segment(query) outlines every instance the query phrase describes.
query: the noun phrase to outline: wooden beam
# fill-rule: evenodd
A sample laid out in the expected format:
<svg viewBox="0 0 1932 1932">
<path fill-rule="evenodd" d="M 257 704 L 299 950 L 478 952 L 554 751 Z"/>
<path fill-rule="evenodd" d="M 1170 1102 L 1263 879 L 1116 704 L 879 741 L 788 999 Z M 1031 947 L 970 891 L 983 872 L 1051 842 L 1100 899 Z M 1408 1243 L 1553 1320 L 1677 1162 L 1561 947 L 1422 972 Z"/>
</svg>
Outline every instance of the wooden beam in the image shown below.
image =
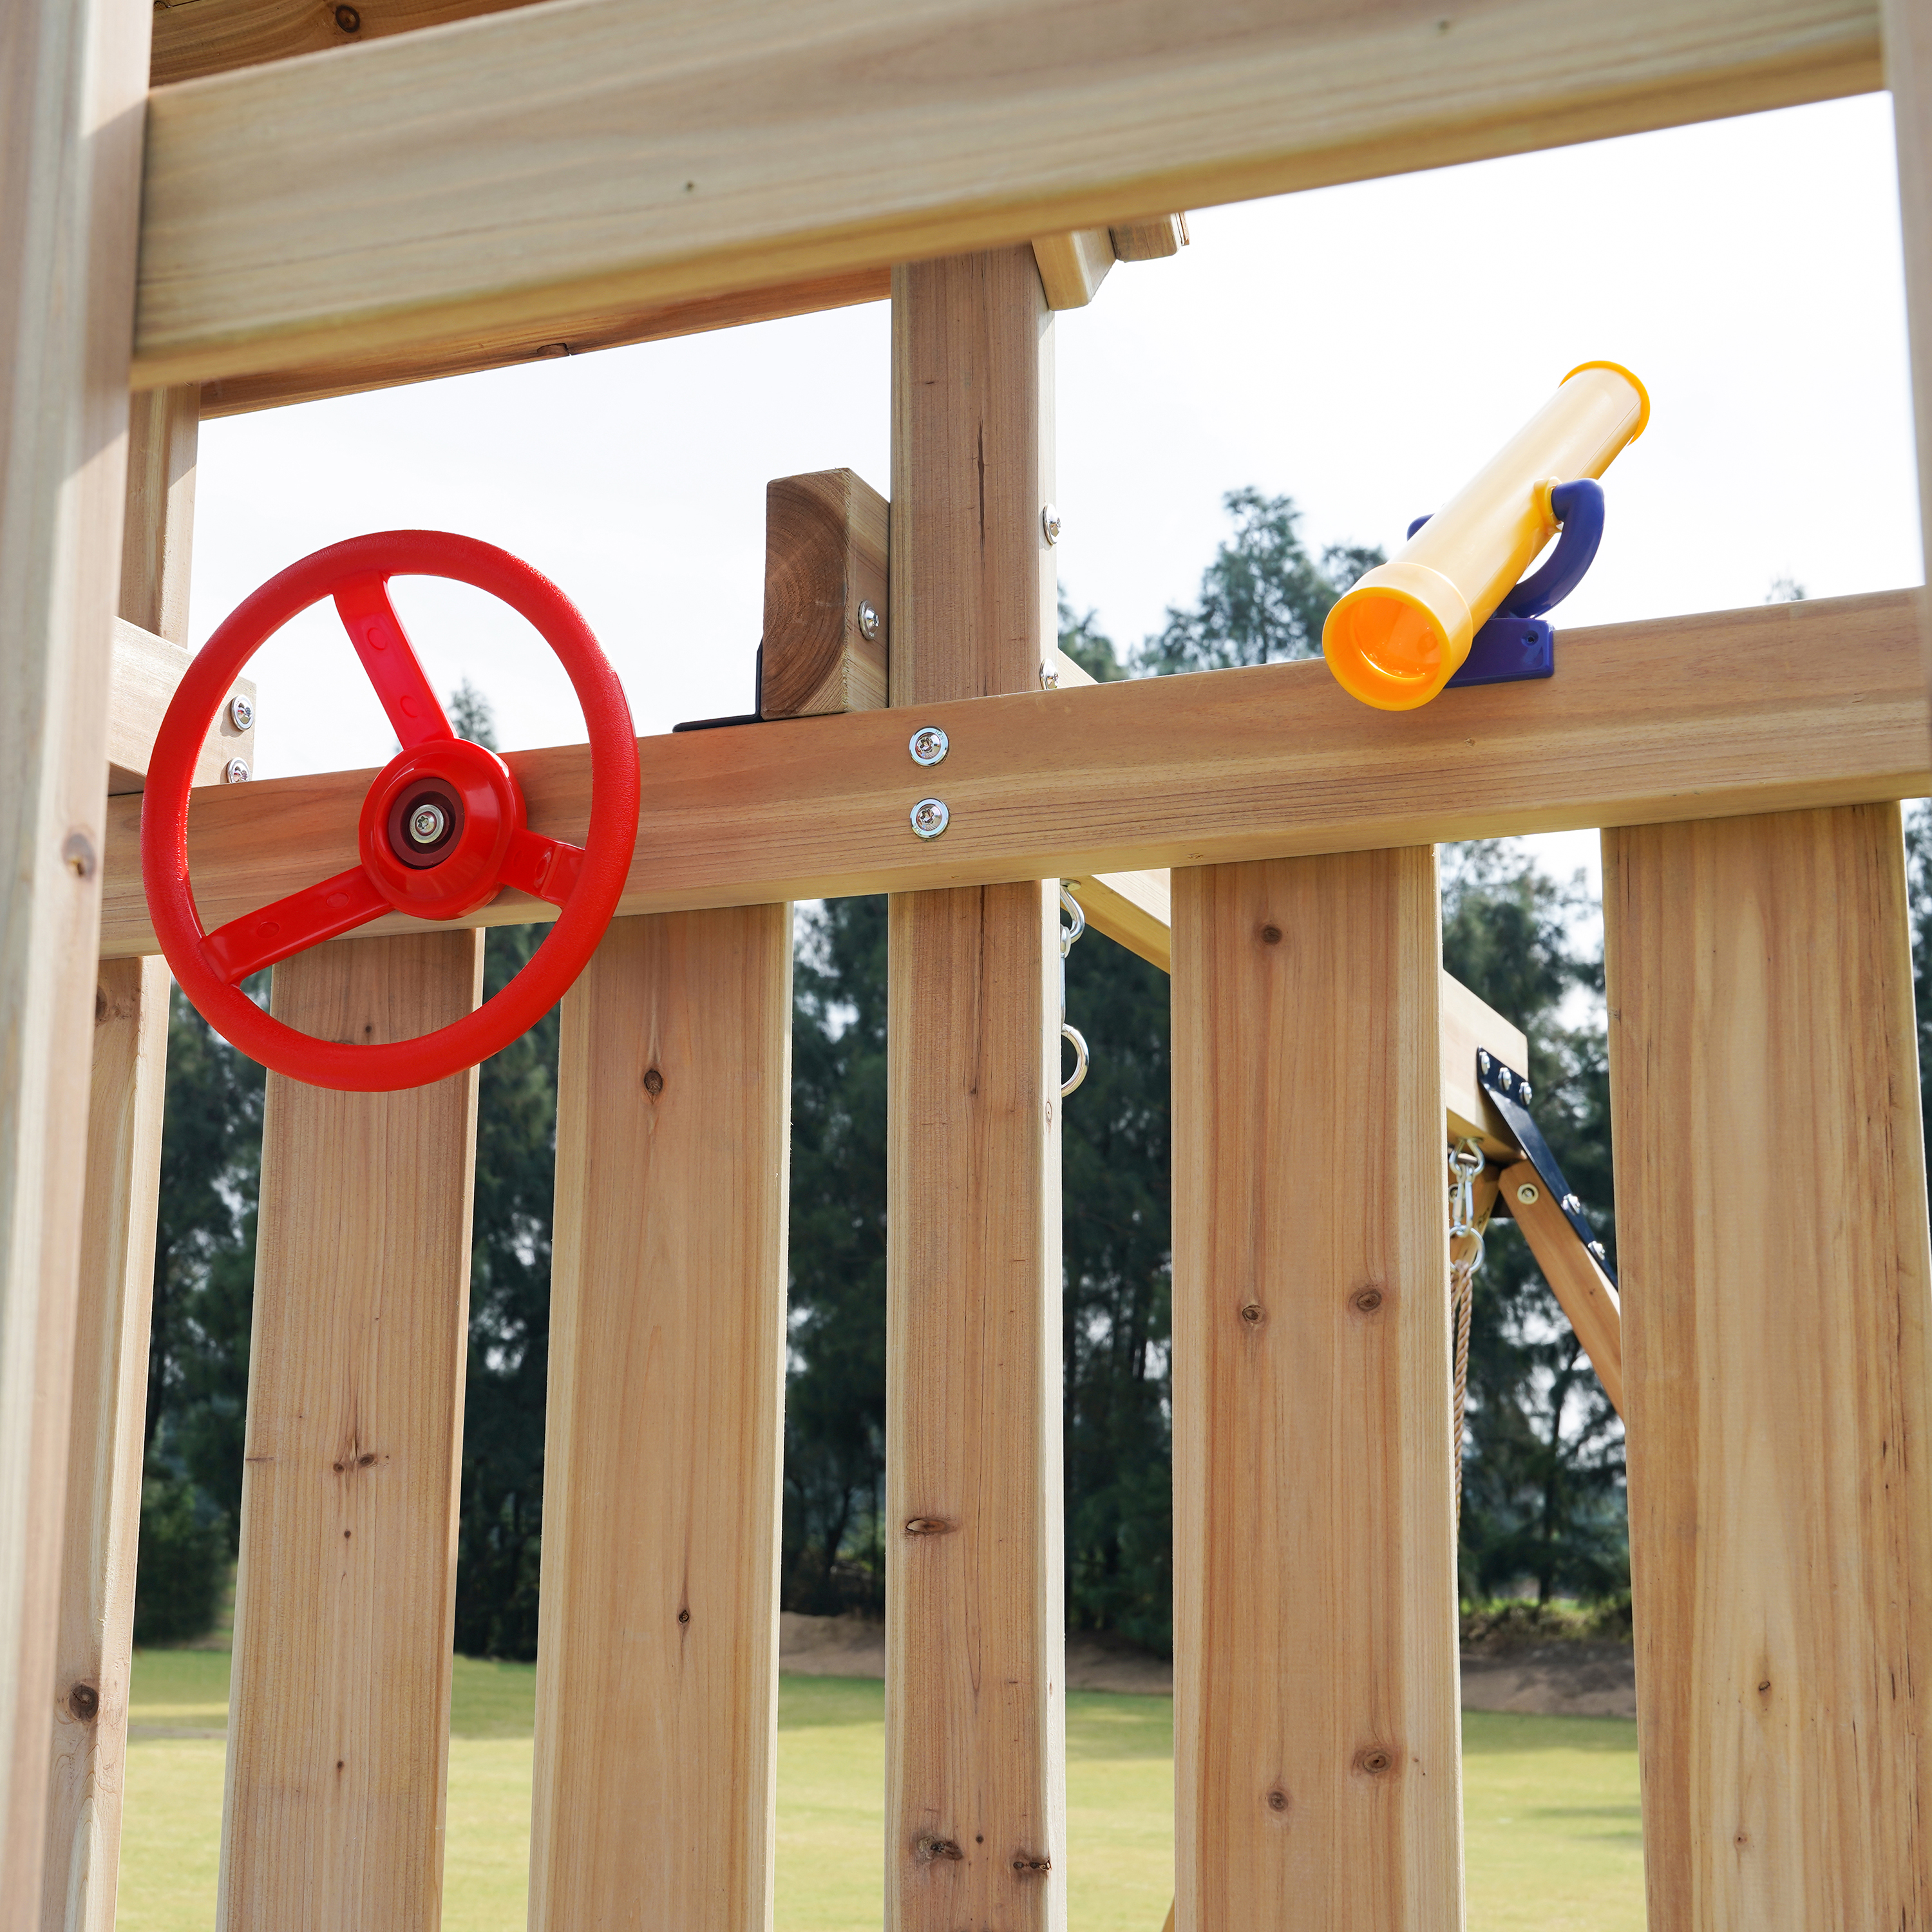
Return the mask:
<svg viewBox="0 0 1932 1932">
<path fill-rule="evenodd" d="M 1906 890 L 1899 812 L 1874 806 L 1619 830 L 1604 837 L 1604 902 L 1612 1104 L 1628 1400 L 1630 1527 L 1648 1912 L 1652 1932 L 1911 1924 L 1932 1893 L 1932 1842 L 1924 1827 L 1924 1795 L 1932 1784 L 1932 1295 Z"/>
<path fill-rule="evenodd" d="M 556 310 L 428 341 L 381 343 L 350 353 L 330 345 L 310 346 L 302 356 L 258 370 L 208 380 L 200 390 L 202 417 L 222 416 L 424 380 L 663 340 L 886 299 L 890 296 L 890 268 L 881 266 L 809 277 L 706 297 L 657 302 L 621 300 Z"/>
<path fill-rule="evenodd" d="M 1442 1060 L 1449 1138 L 1453 1141 L 1475 1139 L 1491 1161 L 1514 1161 L 1520 1154 L 1513 1134 L 1480 1084 L 1476 1054 L 1485 1048 L 1511 1068 L 1528 1072 L 1528 1042 L 1520 1028 L 1497 1013 L 1474 993 L 1444 971 L 1442 976 Z"/>
<path fill-rule="evenodd" d="M 156 8 L 149 83 L 156 87 L 235 69 L 340 48 L 527 4 L 530 0 L 357 0 L 343 6 L 328 0 L 173 0 Z"/>
<path fill-rule="evenodd" d="M 1898 170 L 1924 555 L 1932 558 L 1932 17 L 1917 0 L 1881 0 L 1886 82 L 1891 92 Z M 1924 612 L 1924 651 L 1928 679 L 1932 680 L 1932 606 Z"/>
<path fill-rule="evenodd" d="M 430 1086 L 389 1094 L 339 1094 L 269 1074 L 264 1127 L 218 1920 L 223 1932 L 297 1924 L 314 1932 L 436 1926 L 440 1912 L 477 1089 L 475 1070 Z M 332 943 L 274 968 L 272 1012 L 289 1024 L 328 1039 L 400 1040 L 451 1023 L 480 998 L 482 952 L 476 935 L 445 931 L 358 946 Z"/>
<path fill-rule="evenodd" d="M 117 617 L 112 628 L 107 732 L 108 792 L 116 796 L 140 794 L 161 719 L 194 654 L 187 646 Z M 194 770 L 196 787 L 220 785 L 230 760 L 238 757 L 254 769 L 254 680 L 238 679 L 230 694 L 247 698 L 250 722 L 245 729 L 238 726 L 226 704 L 208 736 Z"/>
<path fill-rule="evenodd" d="M 1177 254 L 1190 240 L 1185 214 L 1176 213 L 1149 220 L 1115 226 L 1109 232 L 1114 258 L 1124 262 L 1169 258 Z"/>
<path fill-rule="evenodd" d="M 890 904 L 887 1306 L 886 1912 L 886 1932 L 952 1932 L 968 1923 L 1028 1932 L 1064 1932 L 1066 1912 L 1060 1302 L 1059 972 L 1057 885 L 1037 882 L 896 895 Z M 1021 248 L 897 270 L 893 319 L 891 716 L 908 804 L 940 777 L 910 763 L 904 736 L 933 701 L 1037 687 L 1042 652 L 1053 635 L 1055 581 L 1040 514 L 1052 490 L 1052 325 L 1030 250 Z"/>
<path fill-rule="evenodd" d="M 42 1932 L 113 1932 L 124 1774 L 136 1564 L 143 1466 L 150 1316 L 171 978 L 160 958 L 102 962 L 96 994 L 80 1303 L 72 1388 L 72 1419 L 52 1732 L 52 1768 L 40 1926 Z"/>
<path fill-rule="evenodd" d="M 844 468 L 772 480 L 767 485 L 764 612 L 760 704 L 764 718 L 774 719 L 883 708 L 887 699 L 887 501 L 855 472 Z"/>
<path fill-rule="evenodd" d="M 607 1922 L 615 1900 L 640 1925 L 755 1929 L 771 1922 L 775 1835 L 778 1558 L 784 1362 L 791 965 L 790 909 L 774 905 L 616 921 L 563 1005 L 559 1077 L 558 1167 L 544 1517 L 544 1603 L 539 1649 L 530 1924 L 535 1932 L 564 1932 Z"/>
<path fill-rule="evenodd" d="M 1499 0 L 1452 20 L 1415 0 L 1366 10 L 1343 0 L 1280 9 L 1209 0 L 1180 12 L 1118 0 L 1065 8 L 984 0 L 909 8 L 892 0 L 835 0 L 803 16 L 790 0 L 751 0 L 730 9 L 668 10 L 660 0 L 576 0 L 571 6 L 519 8 L 312 61 L 279 62 L 157 91 L 150 111 L 136 359 L 141 384 L 201 381 L 408 349 L 426 364 L 484 330 L 531 328 L 566 336 L 570 320 L 1156 218 L 1165 212 L 1866 92 L 1881 80 L 1874 0 L 1639 0 L 1611 9 L 1580 0 Z"/>
<path fill-rule="evenodd" d="M 1522 1160 L 1502 1172 L 1498 1190 L 1509 1214 L 1521 1230 L 1540 1270 L 1619 1417 L 1625 1414 L 1620 1306 L 1617 1291 L 1582 1242 L 1532 1164 Z"/>
<path fill-rule="evenodd" d="M 1566 634 L 1553 680 L 1454 691 L 1414 713 L 1377 712 L 1350 700 L 1316 662 L 926 705 L 911 719 L 867 712 L 641 740 L 644 825 L 621 913 L 1064 877 L 1318 852 L 1922 795 L 1932 791 L 1932 732 L 1918 656 L 1916 591 L 1660 620 Z M 198 796 L 189 841 L 196 900 L 211 926 L 354 863 L 356 818 L 373 772 L 295 777 Z M 111 802 L 102 950 L 115 956 L 156 950 L 140 880 L 135 802 Z M 580 839 L 588 814 L 589 757 L 578 747 L 512 754 L 538 830 Z M 945 728 L 952 748 L 945 764 L 924 773 L 908 757 L 909 724 Z M 912 836 L 908 812 L 928 792 L 949 802 L 950 828 L 930 842 Z M 508 897 L 471 917 L 479 925 L 550 916 L 550 909 Z"/>
<path fill-rule="evenodd" d="M 12 0 L 0 10 L 0 1929 L 38 1927 L 49 1784 L 49 1724 L 54 1693 L 100 889 L 109 636 L 118 568 L 127 448 L 128 372 L 149 12 L 146 0 Z"/>
<path fill-rule="evenodd" d="M 1455 1565 L 1449 1402 L 1450 1353 L 1439 1036 L 1440 920 L 1434 850 L 1424 848 L 1177 871 L 1174 884 L 1174 1401 L 1177 1932 L 1286 1925 L 1454 1932 L 1462 1924 Z"/>
<path fill-rule="evenodd" d="M 1116 259 L 1108 232 L 1106 228 L 1089 228 L 1034 239 L 1031 246 L 1048 308 L 1055 310 L 1083 307 L 1090 303 Z"/>
</svg>

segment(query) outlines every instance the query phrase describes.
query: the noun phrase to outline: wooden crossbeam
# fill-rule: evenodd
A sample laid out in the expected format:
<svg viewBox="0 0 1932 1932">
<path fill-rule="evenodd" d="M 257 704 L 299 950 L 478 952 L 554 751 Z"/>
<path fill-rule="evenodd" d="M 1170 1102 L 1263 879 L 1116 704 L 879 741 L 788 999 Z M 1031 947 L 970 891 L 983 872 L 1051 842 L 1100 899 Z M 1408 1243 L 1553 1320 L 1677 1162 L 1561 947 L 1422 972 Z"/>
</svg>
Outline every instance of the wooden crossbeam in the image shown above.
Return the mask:
<svg viewBox="0 0 1932 1932">
<path fill-rule="evenodd" d="M 802 17 L 792 0 L 672 11 L 656 0 L 580 0 L 498 13 L 313 61 L 279 61 L 154 92 L 149 109 L 136 378 L 142 386 L 224 378 L 392 351 L 460 358 L 479 331 L 529 328 L 565 340 L 587 317 L 844 273 L 1220 202 L 1865 92 L 1881 84 L 1876 10 L 1871 0 L 1502 0 L 1449 18 L 1418 0 L 1366 9 L 1346 0 L 1280 8 L 1211 0 L 1181 10 L 1104 0 L 1078 7 L 1007 0 L 836 0 Z"/>
<path fill-rule="evenodd" d="M 775 723 L 640 740 L 641 830 L 622 913 L 1035 879 L 1916 796 L 1932 793 L 1932 734 L 1918 657 L 1917 592 L 1893 592 L 1576 632 L 1562 638 L 1554 680 L 1452 692 L 1417 712 L 1387 715 L 1350 700 L 1319 663 L 1304 662 Z M 189 839 L 197 903 L 210 926 L 354 863 L 356 820 L 370 772 L 294 778 L 197 794 Z M 157 950 L 139 877 L 137 800 L 110 800 L 101 949 L 108 957 Z M 588 814 L 589 754 L 582 746 L 512 754 L 538 830 L 580 839 Z M 908 728 L 932 722 L 947 729 L 952 747 L 944 764 L 922 771 L 908 757 Z M 910 808 L 928 794 L 949 802 L 950 829 L 931 842 L 912 835 Z M 469 922 L 512 923 L 550 916 L 550 909 L 505 896 Z M 410 928 L 399 916 L 364 931 Z"/>
</svg>

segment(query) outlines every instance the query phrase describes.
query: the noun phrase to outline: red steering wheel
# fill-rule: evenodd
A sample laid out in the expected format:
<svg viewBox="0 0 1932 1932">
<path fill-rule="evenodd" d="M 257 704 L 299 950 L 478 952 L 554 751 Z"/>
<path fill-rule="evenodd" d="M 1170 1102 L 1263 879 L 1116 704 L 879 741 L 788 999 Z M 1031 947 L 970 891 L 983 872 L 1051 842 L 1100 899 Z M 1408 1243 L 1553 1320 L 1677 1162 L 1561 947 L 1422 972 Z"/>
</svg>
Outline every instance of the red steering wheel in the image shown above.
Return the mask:
<svg viewBox="0 0 1932 1932">
<path fill-rule="evenodd" d="M 564 994 L 586 964 L 615 912 L 632 861 L 639 811 L 640 779 L 633 724 L 621 685 L 582 616 L 560 590 L 532 567 L 493 545 L 447 532 L 395 530 L 332 544 L 287 568 L 252 593 L 220 626 L 190 666 L 164 718 L 146 781 L 140 844 L 146 897 L 162 949 L 184 993 L 221 1036 L 274 1070 L 325 1088 L 380 1092 L 427 1084 L 470 1067 L 525 1032 Z M 190 794 L 197 754 L 236 676 L 271 634 L 325 596 L 331 596 L 402 746 L 368 792 L 360 814 L 358 865 L 207 932 L 191 893 L 186 848 Z M 390 602 L 386 580 L 394 574 L 442 576 L 491 592 L 530 621 L 557 653 L 576 691 L 590 731 L 593 793 L 584 848 L 530 832 L 520 788 L 500 757 L 454 734 Z M 272 1018 L 239 989 L 249 974 L 395 910 L 428 920 L 457 920 L 490 901 L 507 884 L 559 905 L 561 914 L 528 964 L 484 1005 L 450 1025 L 405 1041 L 368 1046 L 319 1040 Z"/>
</svg>

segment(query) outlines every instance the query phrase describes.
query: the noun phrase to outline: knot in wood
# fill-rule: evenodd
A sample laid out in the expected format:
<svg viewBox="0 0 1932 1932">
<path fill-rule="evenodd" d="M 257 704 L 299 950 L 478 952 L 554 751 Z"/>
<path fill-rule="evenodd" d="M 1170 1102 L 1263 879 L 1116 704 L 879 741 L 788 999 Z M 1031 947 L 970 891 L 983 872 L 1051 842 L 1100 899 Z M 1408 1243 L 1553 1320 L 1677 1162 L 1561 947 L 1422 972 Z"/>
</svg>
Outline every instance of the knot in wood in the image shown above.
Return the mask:
<svg viewBox="0 0 1932 1932">
<path fill-rule="evenodd" d="M 1358 1314 L 1372 1315 L 1382 1310 L 1385 1298 L 1384 1292 L 1379 1286 L 1371 1285 L 1357 1290 L 1350 1298 L 1350 1305 Z"/>
<path fill-rule="evenodd" d="M 1358 1772 L 1370 1776 L 1381 1776 L 1390 1771 L 1394 1763 L 1394 1755 L 1388 1748 L 1379 1745 L 1371 1745 L 1363 1749 L 1356 1754 L 1354 1767 Z"/>
<path fill-rule="evenodd" d="M 100 1696 L 98 1688 L 92 1683 L 83 1680 L 75 1683 L 70 1688 L 67 1700 L 68 1709 L 76 1719 L 85 1724 L 92 1724 L 99 1715 Z"/>
<path fill-rule="evenodd" d="M 1278 1786 L 1268 1791 L 1266 1801 L 1269 1808 L 1277 1814 L 1286 1814 L 1290 1808 L 1290 1799 L 1286 1792 Z"/>
<path fill-rule="evenodd" d="M 1051 1871 L 1051 1862 L 1049 1858 L 1022 1852 L 1016 1855 L 1012 1862 L 1012 1868 L 1016 1874 L 1023 1876 L 1044 1876 Z"/>
<path fill-rule="evenodd" d="M 1281 928 L 1270 922 L 1262 926 L 1260 932 L 1260 936 L 1264 944 L 1274 946 L 1280 944 L 1283 937 Z"/>
<path fill-rule="evenodd" d="M 1265 1318 L 1265 1310 L 1259 1304 L 1252 1302 L 1243 1306 L 1240 1311 L 1240 1318 L 1250 1327 L 1258 1327 Z"/>
<path fill-rule="evenodd" d="M 915 1851 L 921 1862 L 928 1863 L 936 1860 L 962 1861 L 965 1856 L 959 1845 L 953 1840 L 935 1837 L 921 1838 L 915 1842 Z"/>
<path fill-rule="evenodd" d="M 957 1526 L 948 1520 L 936 1517 L 916 1516 L 908 1520 L 904 1526 L 905 1533 L 912 1536 L 937 1536 L 951 1533 Z"/>
<path fill-rule="evenodd" d="M 340 30 L 346 34 L 358 33 L 362 23 L 360 13 L 354 6 L 340 4 L 334 9 L 334 18 Z"/>
<path fill-rule="evenodd" d="M 688 1606 L 681 1607 L 677 1613 L 677 1621 L 680 1625 L 688 1625 L 691 1621 L 691 1612 Z"/>
<path fill-rule="evenodd" d="M 653 1100 L 661 1095 L 665 1084 L 663 1075 L 657 1067 L 654 1066 L 647 1070 L 643 1077 L 643 1084 L 646 1092 Z"/>
</svg>

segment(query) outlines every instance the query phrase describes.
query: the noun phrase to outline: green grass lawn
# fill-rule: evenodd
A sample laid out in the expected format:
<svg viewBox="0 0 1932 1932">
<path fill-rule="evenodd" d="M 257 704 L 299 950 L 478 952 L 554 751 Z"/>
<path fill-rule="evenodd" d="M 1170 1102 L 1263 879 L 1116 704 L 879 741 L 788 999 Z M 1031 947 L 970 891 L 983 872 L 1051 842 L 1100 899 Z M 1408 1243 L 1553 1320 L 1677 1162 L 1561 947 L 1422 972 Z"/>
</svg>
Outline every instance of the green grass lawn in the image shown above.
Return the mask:
<svg viewBox="0 0 1932 1932">
<path fill-rule="evenodd" d="M 1468 1886 L 1472 1932 L 1640 1932 L 1644 1923 L 1634 1726 L 1624 1721 L 1468 1713 L 1464 1720 Z M 230 1659 L 224 1652 L 155 1652 L 136 1658 L 118 1932 L 206 1932 L 213 1918 Z M 789 1677 L 781 1678 L 777 1876 L 778 1932 L 875 1932 L 879 1925 L 883 1826 L 883 1686 L 874 1681 Z M 1172 1704 L 1167 1699 L 1073 1692 L 1068 1702 L 1070 1919 L 1074 1932 L 1160 1932 L 1172 1891 Z M 447 1932 L 523 1932 L 528 1844 L 535 1672 L 530 1666 L 457 1659 L 453 1692 L 444 1925 Z"/>
</svg>

